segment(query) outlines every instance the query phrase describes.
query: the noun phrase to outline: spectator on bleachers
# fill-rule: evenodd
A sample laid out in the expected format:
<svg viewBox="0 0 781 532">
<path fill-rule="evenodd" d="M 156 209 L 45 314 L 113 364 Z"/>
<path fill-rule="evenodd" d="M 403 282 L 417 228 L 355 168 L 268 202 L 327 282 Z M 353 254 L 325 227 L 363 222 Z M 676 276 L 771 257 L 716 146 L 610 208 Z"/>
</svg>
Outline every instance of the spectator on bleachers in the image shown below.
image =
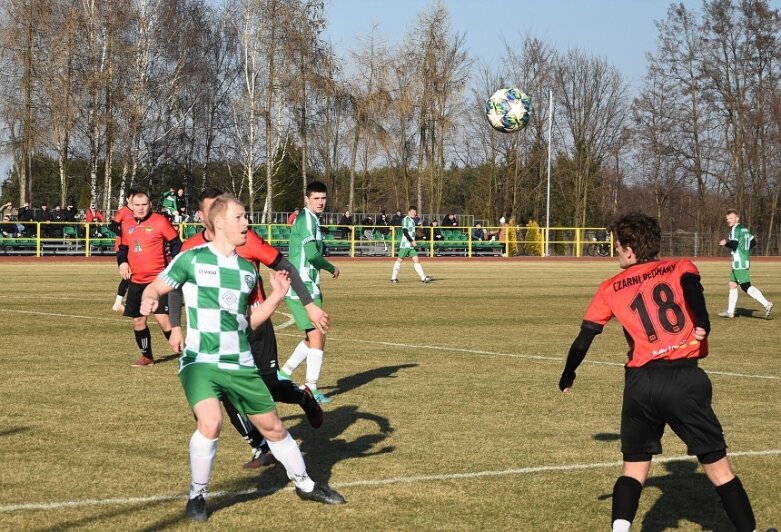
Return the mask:
<svg viewBox="0 0 781 532">
<path fill-rule="evenodd" d="M 42 202 L 40 209 L 36 215 L 36 221 L 46 225 L 41 225 L 42 237 L 50 237 L 54 236 L 54 232 L 52 227 L 47 224 L 52 221 L 52 215 L 50 211 L 46 202 Z"/>
<path fill-rule="evenodd" d="M 391 226 L 397 226 L 397 227 L 401 226 L 402 221 L 404 217 L 401 212 L 401 210 L 397 210 L 395 215 L 391 218 L 390 223 Z"/>
<path fill-rule="evenodd" d="M 172 219 L 174 215 L 177 211 L 177 197 L 175 189 L 171 186 L 168 191 L 163 194 L 161 204 L 160 212 L 165 215 Z"/>
<path fill-rule="evenodd" d="M 179 188 L 176 193 L 176 212 L 180 214 L 183 207 L 186 211 L 188 206 L 187 204 L 187 200 L 185 196 L 184 189 Z"/>
<path fill-rule="evenodd" d="M 0 223 L 0 234 L 4 237 L 11 238 L 15 238 L 21 235 L 17 224 L 12 222 L 10 214 L 3 214 L 2 223 Z"/>
<path fill-rule="evenodd" d="M 339 224 L 339 225 L 344 226 L 352 226 L 354 223 L 353 215 L 348 208 L 344 213 L 340 219 Z"/>
<path fill-rule="evenodd" d="M 486 231 L 482 226 L 482 222 L 477 222 L 475 226 L 472 230 L 472 241 L 482 241 L 487 240 L 487 235 Z"/>
<path fill-rule="evenodd" d="M 35 217 L 33 212 L 30 208 L 28 203 L 25 203 L 19 211 L 18 216 L 18 221 L 25 222 L 34 221 Z"/>
<path fill-rule="evenodd" d="M 374 221 L 371 216 L 367 216 L 361 223 L 362 225 L 367 226 L 372 226 L 374 225 Z"/>
<path fill-rule="evenodd" d="M 63 221 L 68 222 L 75 222 L 77 219 L 77 214 L 76 210 L 72 204 L 66 206 L 63 212 Z"/>
<path fill-rule="evenodd" d="M 14 217 L 18 215 L 18 211 L 17 213 L 13 212 L 14 210 L 13 203 L 11 202 L 7 202 L 7 203 L 1 206 L 0 207 L 0 214 L 6 215 L 4 214 L 6 214 L 12 217 Z"/>
<path fill-rule="evenodd" d="M 102 233 L 100 231 L 100 226 L 97 224 L 105 222 L 105 218 L 103 214 L 97 208 L 94 202 L 87 211 L 85 217 L 86 222 L 90 225 L 90 233 L 93 237 L 100 238 L 102 237 Z"/>
<path fill-rule="evenodd" d="M 389 226 L 391 225 L 390 220 L 387 215 L 384 209 L 380 209 L 380 213 L 375 221 L 376 225 L 379 226 L 379 231 L 381 235 L 386 236 L 388 235 L 390 231 Z"/>
<path fill-rule="evenodd" d="M 499 220 L 500 228 L 497 235 L 497 239 L 501 242 L 506 242 L 507 238 L 508 224 L 506 219 L 503 215 Z"/>
<path fill-rule="evenodd" d="M 441 223 L 442 228 L 443 227 L 456 227 L 458 226 L 458 222 L 454 214 L 452 213 L 448 213 L 443 219 Z"/>
<path fill-rule="evenodd" d="M 290 214 L 287 219 L 287 226 L 291 228 L 300 211 L 300 207 L 296 207 Z"/>
<path fill-rule="evenodd" d="M 433 240 L 436 241 L 440 241 L 444 240 L 444 237 L 442 233 L 441 229 L 437 220 L 433 220 L 431 225 L 432 225 Z"/>
<path fill-rule="evenodd" d="M 85 218 L 86 222 L 90 223 L 95 222 L 105 222 L 105 218 L 101 211 L 97 209 L 96 204 L 92 203 L 86 213 L 86 217 Z"/>
</svg>

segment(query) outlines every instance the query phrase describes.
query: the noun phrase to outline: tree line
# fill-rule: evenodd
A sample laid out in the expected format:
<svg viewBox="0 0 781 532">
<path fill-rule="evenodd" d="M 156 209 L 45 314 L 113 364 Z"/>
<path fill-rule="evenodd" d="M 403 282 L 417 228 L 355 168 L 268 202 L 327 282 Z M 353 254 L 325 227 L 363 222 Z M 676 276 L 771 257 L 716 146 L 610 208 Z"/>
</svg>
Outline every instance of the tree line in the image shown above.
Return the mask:
<svg viewBox="0 0 781 532">
<path fill-rule="evenodd" d="M 781 149 L 781 15 L 764 0 L 709 0 L 696 11 L 673 3 L 659 22 L 656 49 L 648 51 L 646 74 L 637 89 L 608 61 L 577 48 L 557 50 L 544 40 L 524 33 L 508 37 L 493 64 L 470 57 L 463 34 L 451 26 L 446 3 L 435 0 L 416 15 L 400 42 L 389 44 L 377 28 L 370 28 L 355 50 L 340 55 L 323 35 L 328 23 L 324 0 L 0 0 L 0 138 L 13 159 L 12 172 L 1 188 L 4 201 L 96 204 L 109 211 L 122 203 L 122 191 L 133 186 L 148 189 L 153 196 L 172 185 L 194 194 L 206 185 L 218 186 L 239 196 L 262 222 L 299 204 L 305 184 L 315 178 L 328 183 L 332 208 L 368 212 L 416 205 L 425 212 L 467 212 L 494 224 L 503 215 L 525 224 L 529 220 L 561 226 L 604 226 L 616 213 L 636 208 L 657 216 L 665 229 L 714 234 L 724 232 L 723 211 L 735 207 L 758 236 L 764 253 L 778 253 L 780 239 L 779 176 Z M 531 97 L 534 112 L 528 127 L 517 135 L 493 132 L 484 117 L 485 98 L 502 86 L 517 86 Z M 550 145 L 550 211 L 546 208 Z M 549 94 L 553 99 L 552 124 L 549 120 Z"/>
</svg>

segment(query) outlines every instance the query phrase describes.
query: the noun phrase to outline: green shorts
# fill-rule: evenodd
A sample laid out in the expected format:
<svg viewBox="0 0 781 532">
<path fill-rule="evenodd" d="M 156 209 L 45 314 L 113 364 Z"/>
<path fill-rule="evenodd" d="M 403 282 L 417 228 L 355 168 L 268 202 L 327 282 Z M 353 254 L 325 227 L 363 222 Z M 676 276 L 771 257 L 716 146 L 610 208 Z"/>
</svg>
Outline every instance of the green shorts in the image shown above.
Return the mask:
<svg viewBox="0 0 781 532">
<path fill-rule="evenodd" d="M 236 370 L 219 369 L 215 363 L 190 363 L 179 372 L 179 378 L 184 390 L 189 405 L 191 409 L 202 400 L 214 397 L 219 399 L 226 398 L 231 402 L 238 411 L 245 415 L 262 414 L 274 411 L 276 407 L 270 393 L 257 368 L 251 367 L 242 367 Z"/>
<path fill-rule="evenodd" d="M 398 258 L 403 259 L 409 257 L 417 257 L 418 255 L 416 248 L 415 248 L 409 247 L 411 248 L 399 248 L 398 254 Z"/>
<path fill-rule="evenodd" d="M 302 331 L 309 331 L 315 329 L 315 325 L 311 322 L 304 306 L 299 299 L 286 298 L 286 302 L 298 329 Z M 322 299 L 319 297 L 314 297 L 313 300 L 316 306 L 322 309 Z"/>
<path fill-rule="evenodd" d="M 741 269 L 737 270 L 733 269 L 730 276 L 730 280 L 738 284 L 739 285 L 750 282 L 750 274 L 748 269 Z"/>
</svg>

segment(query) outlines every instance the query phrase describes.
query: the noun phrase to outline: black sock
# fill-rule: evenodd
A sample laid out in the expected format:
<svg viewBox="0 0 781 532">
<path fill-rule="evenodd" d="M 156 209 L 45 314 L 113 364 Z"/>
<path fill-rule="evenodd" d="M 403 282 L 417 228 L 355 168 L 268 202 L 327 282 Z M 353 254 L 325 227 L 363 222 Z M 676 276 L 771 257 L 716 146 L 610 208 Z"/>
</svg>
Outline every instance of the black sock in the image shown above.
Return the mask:
<svg viewBox="0 0 781 532">
<path fill-rule="evenodd" d="M 740 480 L 737 476 L 730 481 L 715 488 L 722 501 L 723 506 L 730 520 L 738 532 L 750 532 L 756 529 L 756 523 L 752 508 L 747 494 Z"/>
<path fill-rule="evenodd" d="M 222 401 L 229 419 L 231 423 L 237 431 L 253 449 L 259 447 L 263 443 L 264 439 L 262 435 L 245 417 L 240 414 L 230 401 L 223 399 Z"/>
<path fill-rule="evenodd" d="M 297 404 L 303 406 L 308 395 L 300 389 L 295 383 L 290 380 L 284 380 L 280 381 L 277 377 L 276 371 L 275 373 L 262 374 L 262 378 L 275 402 L 280 402 L 288 404 Z"/>
<path fill-rule="evenodd" d="M 148 327 L 143 330 L 139 331 L 134 331 L 135 335 L 135 339 L 141 353 L 144 357 L 152 359 L 153 357 L 151 345 L 151 335 Z"/>
<path fill-rule="evenodd" d="M 621 476 L 616 481 L 613 488 L 612 507 L 612 518 L 611 523 L 618 519 L 622 519 L 631 523 L 634 519 L 638 508 L 640 495 L 643 487 L 639 481 L 631 477 L 625 476 Z"/>
</svg>

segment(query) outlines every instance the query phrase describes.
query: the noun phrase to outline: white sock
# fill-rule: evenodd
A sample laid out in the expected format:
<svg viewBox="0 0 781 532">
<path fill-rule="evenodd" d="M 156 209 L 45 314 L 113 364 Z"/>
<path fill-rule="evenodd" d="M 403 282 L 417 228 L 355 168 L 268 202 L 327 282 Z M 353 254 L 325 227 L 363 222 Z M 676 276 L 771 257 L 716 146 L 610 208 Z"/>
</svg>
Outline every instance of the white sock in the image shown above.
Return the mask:
<svg viewBox="0 0 781 532">
<path fill-rule="evenodd" d="M 123 296 L 119 295 L 116 295 L 115 301 L 115 305 L 122 304 L 123 302 Z"/>
<path fill-rule="evenodd" d="M 727 313 L 734 314 L 736 306 L 738 299 L 738 288 L 730 288 L 728 298 L 728 304 Z"/>
<path fill-rule="evenodd" d="M 273 455 L 285 468 L 288 478 L 300 489 L 305 492 L 311 492 L 314 488 L 314 483 L 308 475 L 306 469 L 303 457 L 297 444 L 288 433 L 284 439 L 276 442 L 268 441 L 269 447 Z"/>
<path fill-rule="evenodd" d="M 316 389 L 324 358 L 324 354 L 323 350 L 309 348 L 307 358 L 306 378 L 305 383 L 311 389 Z"/>
<path fill-rule="evenodd" d="M 618 519 L 613 522 L 612 528 L 612 532 L 629 532 L 631 526 L 631 522 L 623 519 Z"/>
<path fill-rule="evenodd" d="M 758 302 L 764 307 L 767 307 L 769 303 L 765 298 L 759 289 L 753 286 L 752 286 L 747 290 L 747 294 L 753 298 Z"/>
<path fill-rule="evenodd" d="M 294 371 L 307 357 L 309 349 L 306 343 L 302 340 L 295 348 L 292 354 L 284 365 L 282 370 L 290 376 Z"/>
<path fill-rule="evenodd" d="M 422 265 L 419 263 L 413 263 L 413 265 L 415 270 L 418 274 L 421 280 L 424 280 L 426 276 L 425 275 Z"/>
<path fill-rule="evenodd" d="M 216 453 L 217 444 L 219 438 L 211 440 L 202 435 L 197 429 L 192 435 L 189 446 L 190 452 L 190 460 L 192 480 L 190 487 L 190 499 L 194 498 L 200 495 L 206 497 L 211 470 Z"/>
<path fill-rule="evenodd" d="M 398 274 L 401 266 L 401 262 L 397 261 L 396 261 L 393 266 L 391 280 L 395 280 L 398 278 Z"/>
</svg>

